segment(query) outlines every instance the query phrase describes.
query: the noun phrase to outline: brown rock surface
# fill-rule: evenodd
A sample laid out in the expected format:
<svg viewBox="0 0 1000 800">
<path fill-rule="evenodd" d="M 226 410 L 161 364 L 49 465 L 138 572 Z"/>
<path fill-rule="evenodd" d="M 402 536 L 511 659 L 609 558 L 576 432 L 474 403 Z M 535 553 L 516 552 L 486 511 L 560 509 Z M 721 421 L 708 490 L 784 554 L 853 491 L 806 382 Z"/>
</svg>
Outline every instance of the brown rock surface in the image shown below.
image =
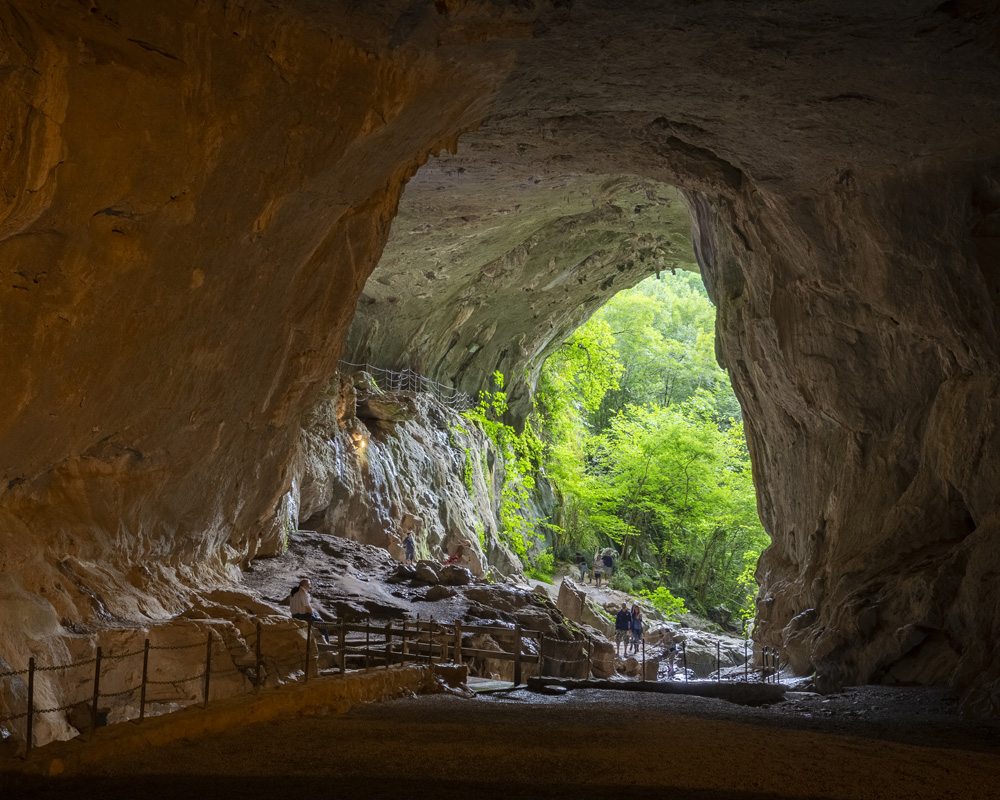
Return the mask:
<svg viewBox="0 0 1000 800">
<path fill-rule="evenodd" d="M 382 250 L 403 184 L 426 157 L 481 121 L 458 156 L 438 159 L 412 185 L 403 219 L 439 218 L 437 211 L 490 195 L 512 214 L 449 223 L 450 238 L 429 233 L 439 254 L 507 219 L 521 226 L 491 258 L 443 272 L 460 280 L 427 290 L 435 270 L 411 226 L 379 293 L 365 311 L 365 356 L 395 360 L 412 338 L 432 374 L 474 378 L 500 367 L 530 379 L 545 349 L 615 289 L 645 274 L 633 262 L 651 242 L 612 232 L 606 249 L 595 243 L 626 211 L 629 181 L 680 186 L 695 217 L 695 248 L 719 310 L 720 351 L 744 405 L 763 517 L 775 543 L 762 559 L 759 640 L 784 646 L 793 666 L 840 680 L 950 680 L 966 691 L 970 709 L 996 712 L 1000 698 L 997 391 L 1000 381 L 997 322 L 1000 107 L 997 9 L 987 2 L 664 3 L 634 0 L 520 3 L 288 2 L 16 2 L 0 6 L 0 107 L 4 122 L 0 203 L 0 386 L 0 596 L 5 608 L 0 657 L 20 667 L 29 654 L 60 655 L 68 629 L 81 622 L 160 619 L 190 606 L 190 587 L 232 585 L 252 555 L 279 550 L 301 422 L 334 371 L 359 294 Z M 588 224 L 599 222 L 573 243 L 572 270 L 533 260 L 569 222 Z M 551 213 L 536 237 L 514 206 L 544 209 L 567 188 L 569 216 Z M 426 337 L 390 301 L 406 290 L 422 304 Z M 542 296 L 555 277 L 577 287 L 558 303 Z M 526 408 L 526 390 L 514 383 L 515 409 Z M 590 187 L 627 187 L 605 198 Z"/>
</svg>

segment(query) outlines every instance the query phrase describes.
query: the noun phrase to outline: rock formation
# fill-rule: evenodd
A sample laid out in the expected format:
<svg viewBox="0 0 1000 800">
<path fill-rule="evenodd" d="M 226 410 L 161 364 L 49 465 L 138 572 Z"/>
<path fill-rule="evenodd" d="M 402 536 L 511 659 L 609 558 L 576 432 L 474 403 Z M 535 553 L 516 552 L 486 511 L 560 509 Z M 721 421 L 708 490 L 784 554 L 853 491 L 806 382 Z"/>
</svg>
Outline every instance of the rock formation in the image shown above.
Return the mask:
<svg viewBox="0 0 1000 800">
<path fill-rule="evenodd" d="M 971 710 L 997 712 L 1000 693 L 996 419 L 1000 87 L 998 14 L 989 0 L 659 3 L 648 0 L 246 2 L 11 0 L 0 7 L 2 141 L 0 213 L 0 326 L 5 350 L 0 371 L 0 600 L 0 657 L 21 666 L 29 655 L 54 656 L 99 625 L 147 624 L 191 607 L 193 588 L 233 587 L 252 556 L 280 550 L 303 422 L 336 369 L 359 296 L 368 296 L 352 351 L 376 363 L 417 353 L 428 372 L 472 383 L 498 366 L 515 374 L 515 411 L 524 414 L 528 386 L 546 349 L 616 289 L 670 262 L 669 242 L 641 222 L 666 212 L 658 186 L 679 186 L 695 220 L 695 249 L 719 311 L 719 350 L 744 405 L 763 518 L 775 542 L 762 560 L 758 638 L 784 647 L 794 667 L 837 681 L 953 681 Z M 394 229 L 388 272 L 364 289 L 387 239 L 403 186 L 426 158 L 461 139 L 461 155 L 438 158 L 412 185 L 401 219 L 451 219 L 446 227 Z M 493 190 L 497 215 L 453 219 L 465 195 L 481 210 Z M 482 264 L 450 255 L 464 240 L 475 242 Z M 552 249 L 563 233 L 573 242 L 564 262 Z M 566 214 L 548 207 L 567 190 Z"/>
<path fill-rule="evenodd" d="M 383 392 L 368 374 L 362 372 L 337 376 L 305 422 L 299 471 L 290 500 L 294 513 L 289 516 L 289 525 L 385 548 L 402 562 L 404 555 L 402 540 L 409 532 L 414 538 L 418 556 L 439 562 L 452 556 L 478 576 L 483 576 L 492 568 L 498 576 L 521 575 L 521 563 L 499 536 L 497 518 L 505 475 L 504 457 L 477 426 L 423 392 Z M 547 514 L 539 513 L 528 521 L 534 525 Z"/>
</svg>

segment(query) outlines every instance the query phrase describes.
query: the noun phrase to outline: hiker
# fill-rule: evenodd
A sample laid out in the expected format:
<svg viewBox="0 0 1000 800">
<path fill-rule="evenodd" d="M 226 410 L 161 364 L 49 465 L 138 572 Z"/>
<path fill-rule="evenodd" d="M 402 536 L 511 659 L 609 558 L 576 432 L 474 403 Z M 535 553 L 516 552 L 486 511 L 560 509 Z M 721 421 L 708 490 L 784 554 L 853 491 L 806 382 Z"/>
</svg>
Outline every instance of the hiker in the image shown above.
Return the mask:
<svg viewBox="0 0 1000 800">
<path fill-rule="evenodd" d="M 403 540 L 403 544 L 405 552 L 405 563 L 409 565 L 414 565 L 416 560 L 415 557 L 415 544 L 411 532 L 408 532 L 406 536 Z"/>
<path fill-rule="evenodd" d="M 599 553 L 595 558 L 593 564 L 593 570 L 595 586 L 599 588 L 601 584 L 601 580 L 603 573 L 603 561 Z"/>
<path fill-rule="evenodd" d="M 617 613 L 615 621 L 615 633 L 616 655 L 621 656 L 621 645 L 625 643 L 625 653 L 627 656 L 630 633 L 632 622 L 632 616 L 628 609 L 627 605 L 624 601 L 621 608 Z"/>
<path fill-rule="evenodd" d="M 312 606 L 309 593 L 310 583 L 308 579 L 302 579 L 298 585 L 291 590 L 289 604 L 292 618 L 305 621 L 315 621 L 322 622 L 321 618 L 316 614 Z M 329 645 L 329 638 L 325 628 L 319 628 L 325 642 Z"/>
<path fill-rule="evenodd" d="M 602 559 L 604 568 L 603 573 L 609 581 L 612 576 L 614 571 L 614 558 L 610 549 L 605 549 Z"/>
<path fill-rule="evenodd" d="M 642 614 L 638 605 L 633 605 L 631 613 L 631 629 L 633 654 L 638 654 L 643 633 L 643 627 Z"/>
<path fill-rule="evenodd" d="M 581 552 L 577 551 L 576 556 L 576 565 L 579 571 L 581 583 L 585 583 L 588 571 L 586 559 Z"/>
</svg>

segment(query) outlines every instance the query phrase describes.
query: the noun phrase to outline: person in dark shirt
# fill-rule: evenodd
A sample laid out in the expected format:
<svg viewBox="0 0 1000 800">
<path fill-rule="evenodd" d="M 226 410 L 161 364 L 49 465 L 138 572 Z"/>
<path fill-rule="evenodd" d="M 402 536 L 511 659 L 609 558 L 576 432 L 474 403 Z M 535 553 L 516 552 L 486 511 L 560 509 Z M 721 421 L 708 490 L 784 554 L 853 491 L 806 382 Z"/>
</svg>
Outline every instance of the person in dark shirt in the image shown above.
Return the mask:
<svg viewBox="0 0 1000 800">
<path fill-rule="evenodd" d="M 605 550 L 602 559 L 604 566 L 604 574 L 607 580 L 609 581 L 614 571 L 614 558 L 611 550 Z"/>
<path fill-rule="evenodd" d="M 626 646 L 626 654 L 629 640 L 631 636 L 631 631 L 632 615 L 628 609 L 627 604 L 623 602 L 621 608 L 617 613 L 615 623 L 615 631 L 616 655 L 620 655 L 620 649 L 623 642 Z"/>
</svg>

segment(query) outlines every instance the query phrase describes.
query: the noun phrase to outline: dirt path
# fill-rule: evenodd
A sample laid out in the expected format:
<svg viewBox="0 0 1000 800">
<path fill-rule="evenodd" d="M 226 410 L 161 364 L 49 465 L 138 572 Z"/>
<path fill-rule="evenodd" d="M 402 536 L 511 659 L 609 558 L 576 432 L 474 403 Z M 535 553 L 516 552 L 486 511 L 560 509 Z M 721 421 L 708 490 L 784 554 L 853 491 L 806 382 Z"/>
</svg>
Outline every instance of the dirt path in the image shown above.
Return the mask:
<svg viewBox="0 0 1000 800">
<path fill-rule="evenodd" d="M 129 762 L 110 762 L 94 773 L 2 793 L 23 800 L 38 798 L 193 798 L 232 797 L 240 800 L 337 798 L 585 798 L 589 797 L 748 798 L 848 798 L 890 800 L 897 798 L 1000 798 L 1000 740 L 990 742 L 991 752 L 926 747 L 798 729 L 781 724 L 754 724 L 754 720 L 698 718 L 687 713 L 700 707 L 677 703 L 677 698 L 586 691 L 555 698 L 541 698 L 522 692 L 503 698 L 466 700 L 447 696 L 414 698 L 358 709 L 346 715 L 288 719 L 151 751 Z"/>
</svg>

